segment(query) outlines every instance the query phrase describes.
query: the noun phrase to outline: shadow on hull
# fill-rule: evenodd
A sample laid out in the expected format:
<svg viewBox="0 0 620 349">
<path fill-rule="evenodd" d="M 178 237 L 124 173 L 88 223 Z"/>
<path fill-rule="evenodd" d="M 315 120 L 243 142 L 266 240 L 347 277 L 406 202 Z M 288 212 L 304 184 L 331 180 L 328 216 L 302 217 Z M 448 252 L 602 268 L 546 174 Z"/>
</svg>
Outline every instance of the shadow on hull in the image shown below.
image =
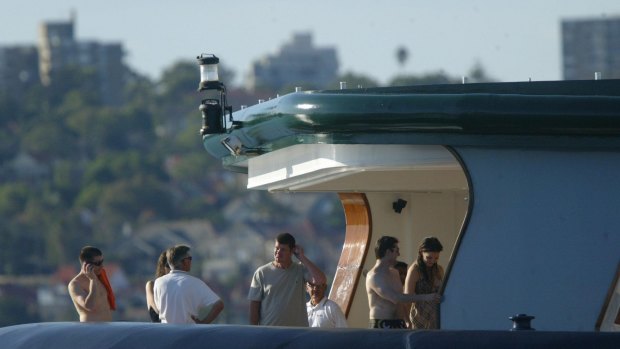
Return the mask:
<svg viewBox="0 0 620 349">
<path fill-rule="evenodd" d="M 66 323 L 43 323 L 29 324 L 0 328 L 0 342 L 3 349 L 72 348 L 88 349 L 139 348 L 157 349 L 162 348 L 181 348 L 185 349 L 200 348 L 346 348 L 431 348 L 435 349 L 446 348 L 586 348 L 620 348 L 620 333 L 584 332 L 504 331 L 432 331 L 294 328 L 227 325 L 173 325 L 129 322 L 92 324 Z"/>
</svg>

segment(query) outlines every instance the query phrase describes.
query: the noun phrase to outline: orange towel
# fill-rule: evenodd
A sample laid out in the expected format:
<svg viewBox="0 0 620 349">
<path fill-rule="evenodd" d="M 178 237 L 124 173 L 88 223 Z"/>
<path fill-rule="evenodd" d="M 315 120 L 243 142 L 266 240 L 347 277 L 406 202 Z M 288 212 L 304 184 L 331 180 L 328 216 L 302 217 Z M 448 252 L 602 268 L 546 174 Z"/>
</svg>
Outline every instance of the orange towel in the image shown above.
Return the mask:
<svg viewBox="0 0 620 349">
<path fill-rule="evenodd" d="M 115 297 L 105 270 L 105 269 L 101 268 L 101 272 L 98 276 L 99 279 L 102 283 L 106 289 L 108 302 L 110 306 L 111 310 L 116 310 Z"/>
</svg>

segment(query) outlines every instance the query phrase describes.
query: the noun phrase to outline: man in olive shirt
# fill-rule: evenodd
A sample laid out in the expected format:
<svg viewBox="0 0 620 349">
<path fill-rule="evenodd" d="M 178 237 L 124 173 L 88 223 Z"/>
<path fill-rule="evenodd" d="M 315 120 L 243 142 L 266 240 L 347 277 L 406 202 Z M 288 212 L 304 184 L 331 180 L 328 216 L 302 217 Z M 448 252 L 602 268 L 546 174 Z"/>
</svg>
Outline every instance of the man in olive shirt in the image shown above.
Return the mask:
<svg viewBox="0 0 620 349">
<path fill-rule="evenodd" d="M 248 296 L 250 303 L 250 324 L 255 325 L 278 326 L 291 326 L 308 327 L 308 323 L 305 300 L 305 282 L 309 280 L 315 280 L 320 283 L 326 283 L 325 274 L 304 255 L 303 247 L 295 244 L 295 239 L 290 233 L 282 233 L 276 237 L 274 249 L 274 261 L 258 268 L 254 274 Z M 300 262 L 293 262 L 292 258 L 293 254 L 298 258 Z"/>
</svg>

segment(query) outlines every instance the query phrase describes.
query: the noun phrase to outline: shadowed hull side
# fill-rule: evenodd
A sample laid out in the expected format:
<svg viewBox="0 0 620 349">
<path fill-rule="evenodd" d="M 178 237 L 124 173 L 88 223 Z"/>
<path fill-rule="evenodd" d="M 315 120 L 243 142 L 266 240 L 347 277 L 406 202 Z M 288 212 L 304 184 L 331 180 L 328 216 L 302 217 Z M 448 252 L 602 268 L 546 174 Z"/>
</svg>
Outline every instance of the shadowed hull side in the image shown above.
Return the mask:
<svg viewBox="0 0 620 349">
<path fill-rule="evenodd" d="M 0 341 L 3 349 L 65 349 L 69 348 L 94 349 L 146 348 L 150 349 L 169 348 L 182 348 L 186 349 L 201 348 L 347 348 L 388 348 L 392 349 L 403 348 L 531 348 L 582 348 L 615 349 L 620 339 L 619 333 L 518 331 L 419 331 L 397 330 L 342 329 L 296 328 L 220 325 L 172 325 L 145 323 L 106 323 L 94 324 L 72 323 L 39 323 L 0 328 Z"/>
</svg>

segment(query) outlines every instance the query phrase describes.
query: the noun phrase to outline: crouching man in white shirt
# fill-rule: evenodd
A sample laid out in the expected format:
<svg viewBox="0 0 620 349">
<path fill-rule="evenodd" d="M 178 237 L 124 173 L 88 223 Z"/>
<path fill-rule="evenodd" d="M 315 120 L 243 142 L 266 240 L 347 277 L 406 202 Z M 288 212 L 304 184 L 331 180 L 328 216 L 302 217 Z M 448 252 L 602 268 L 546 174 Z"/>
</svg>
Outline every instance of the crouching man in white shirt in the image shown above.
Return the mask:
<svg viewBox="0 0 620 349">
<path fill-rule="evenodd" d="M 344 314 L 337 303 L 325 297 L 325 293 L 327 286 L 325 283 L 314 283 L 315 279 L 310 282 L 306 282 L 306 289 L 311 298 L 307 303 L 308 322 L 310 327 L 335 328 L 344 328 L 348 327 Z"/>
</svg>

